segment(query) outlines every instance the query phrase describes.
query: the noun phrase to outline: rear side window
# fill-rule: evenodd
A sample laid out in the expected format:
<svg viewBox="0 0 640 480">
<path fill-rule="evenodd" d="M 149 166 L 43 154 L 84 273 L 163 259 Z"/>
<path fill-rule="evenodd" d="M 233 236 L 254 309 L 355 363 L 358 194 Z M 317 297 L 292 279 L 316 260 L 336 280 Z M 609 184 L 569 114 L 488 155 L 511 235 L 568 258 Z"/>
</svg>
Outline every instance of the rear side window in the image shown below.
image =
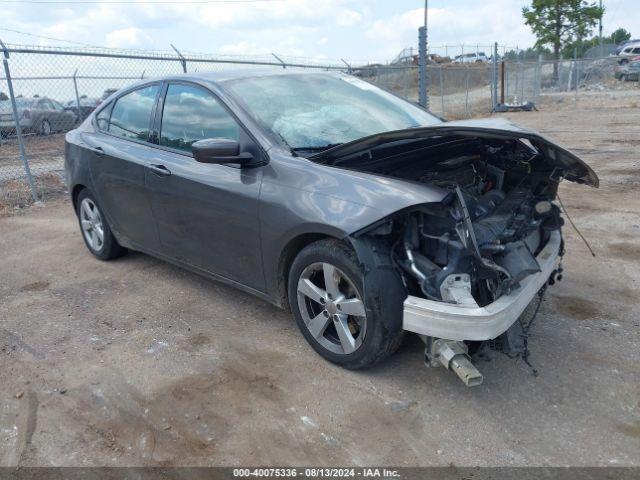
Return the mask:
<svg viewBox="0 0 640 480">
<path fill-rule="evenodd" d="M 125 138 L 146 141 L 148 140 L 151 113 L 160 85 L 151 85 L 131 92 L 117 99 L 112 111 L 108 130 L 111 133 Z"/>
<path fill-rule="evenodd" d="M 239 141 L 239 127 L 235 120 L 209 91 L 195 86 L 178 84 L 173 84 L 168 87 L 164 105 L 161 128 L 160 145 L 187 151 L 191 151 L 191 145 L 196 141 L 211 138 L 225 138 Z"/>
</svg>

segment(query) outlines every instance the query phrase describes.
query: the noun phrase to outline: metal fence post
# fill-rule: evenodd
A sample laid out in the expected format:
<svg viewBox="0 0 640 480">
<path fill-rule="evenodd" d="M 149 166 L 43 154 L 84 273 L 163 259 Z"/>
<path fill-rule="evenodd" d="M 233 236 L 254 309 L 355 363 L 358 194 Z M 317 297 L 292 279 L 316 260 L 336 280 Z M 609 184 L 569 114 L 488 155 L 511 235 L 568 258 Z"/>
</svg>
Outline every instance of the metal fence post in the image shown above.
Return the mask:
<svg viewBox="0 0 640 480">
<path fill-rule="evenodd" d="M 177 54 L 179 58 L 183 69 L 183 73 L 187 73 L 187 63 L 185 58 L 177 48 L 172 44 L 170 44 L 170 45 L 176 53 Z"/>
<path fill-rule="evenodd" d="M 25 150 L 18 113 L 16 101 L 11 78 L 8 60 L 9 58 L 9 52 L 4 44 L 0 39 L 0 46 L 3 50 L 4 54 L 3 62 L 12 109 L 16 130 L 16 134 L 19 146 L 19 153 L 24 166 L 34 203 L 38 201 L 37 193 Z"/>
<path fill-rule="evenodd" d="M 274 53 L 270 54 L 279 62 L 282 64 L 283 69 L 286 69 L 286 63 L 278 56 Z"/>
<path fill-rule="evenodd" d="M 574 49 L 574 58 L 575 80 L 575 97 L 574 101 L 577 108 L 578 95 L 579 85 L 579 63 L 577 57 L 577 49 Z"/>
<path fill-rule="evenodd" d="M 521 103 L 525 103 L 525 86 L 526 68 L 526 64 L 525 64 L 521 62 L 520 64 L 521 76 L 521 94 L 520 99 Z"/>
<path fill-rule="evenodd" d="M 541 89 L 542 75 L 542 54 L 539 54 L 537 63 L 536 68 L 535 83 L 534 87 L 535 89 L 534 91 L 535 101 L 537 104 L 540 100 Z"/>
<path fill-rule="evenodd" d="M 469 97 L 469 69 L 468 65 L 464 62 L 465 74 L 465 113 L 468 119 L 471 115 L 469 109 L 469 103 L 468 105 Z"/>
<path fill-rule="evenodd" d="M 351 66 L 346 60 L 342 59 L 341 60 L 347 67 L 347 72 L 348 74 L 352 74 L 352 68 Z"/>
<path fill-rule="evenodd" d="M 498 88 L 498 43 L 496 42 L 494 43 L 493 60 L 493 70 L 492 81 L 493 79 L 492 88 L 492 111 L 496 111 L 496 109 L 498 102 L 497 96 Z"/>
<path fill-rule="evenodd" d="M 78 121 L 82 121 L 81 114 L 81 110 L 79 93 L 77 83 L 77 70 L 78 72 L 77 68 L 74 72 L 73 76 L 73 80 L 75 93 L 76 100 Z"/>
<path fill-rule="evenodd" d="M 429 107 L 427 87 L 427 57 L 426 30 L 424 26 L 419 28 L 419 104 L 426 108 Z"/>
<path fill-rule="evenodd" d="M 403 97 L 408 98 L 409 98 L 410 92 L 410 75 L 407 73 L 411 71 L 405 67 L 406 68 L 402 68 L 402 76 L 404 80 L 404 82 Z"/>
<path fill-rule="evenodd" d="M 440 83 L 441 105 L 441 109 L 442 115 L 444 118 L 445 114 L 445 101 L 444 97 L 445 93 L 444 91 L 444 87 L 443 68 L 441 63 L 439 66 L 439 79 Z"/>
<path fill-rule="evenodd" d="M 514 98 L 517 98 L 519 91 L 519 61 L 516 59 L 514 62 L 515 83 L 514 94 Z M 516 103 L 520 103 L 517 101 L 513 102 Z"/>
</svg>

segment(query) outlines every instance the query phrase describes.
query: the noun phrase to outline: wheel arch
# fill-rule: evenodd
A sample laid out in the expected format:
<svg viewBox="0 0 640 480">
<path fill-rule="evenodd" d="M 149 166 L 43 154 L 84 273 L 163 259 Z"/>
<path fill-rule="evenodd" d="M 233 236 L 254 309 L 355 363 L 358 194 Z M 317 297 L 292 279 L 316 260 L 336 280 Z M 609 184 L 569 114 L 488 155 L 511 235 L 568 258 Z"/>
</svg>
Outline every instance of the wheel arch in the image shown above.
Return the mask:
<svg viewBox="0 0 640 480">
<path fill-rule="evenodd" d="M 74 210 L 77 214 L 77 201 L 80 194 L 83 190 L 87 189 L 89 188 L 82 184 L 76 184 L 73 188 L 71 193 L 72 203 Z"/>
<path fill-rule="evenodd" d="M 337 237 L 326 233 L 314 232 L 308 232 L 297 235 L 286 244 L 281 253 L 278 263 L 278 282 L 276 296 L 276 300 L 281 307 L 288 311 L 289 307 L 287 288 L 289 279 L 289 273 L 292 264 L 299 252 L 309 245 L 318 241 L 323 240 L 330 239 L 347 244 L 343 239 Z"/>
</svg>

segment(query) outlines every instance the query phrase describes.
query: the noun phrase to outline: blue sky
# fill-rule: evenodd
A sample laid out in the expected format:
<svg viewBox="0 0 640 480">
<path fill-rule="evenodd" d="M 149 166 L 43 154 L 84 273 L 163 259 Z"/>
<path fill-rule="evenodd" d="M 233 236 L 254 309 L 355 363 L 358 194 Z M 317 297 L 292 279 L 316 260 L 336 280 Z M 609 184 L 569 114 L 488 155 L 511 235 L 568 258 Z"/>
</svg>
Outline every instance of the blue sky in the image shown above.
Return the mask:
<svg viewBox="0 0 640 480">
<path fill-rule="evenodd" d="M 184 4 L 178 1 L 172 4 L 59 4 L 55 5 L 0 3 L 0 38 L 6 43 L 66 45 L 59 42 L 17 34 L 6 29 L 23 31 L 42 36 L 107 47 L 167 50 L 171 42 L 182 50 L 234 55 L 268 54 L 274 52 L 282 55 L 306 57 L 317 59 L 390 60 L 403 48 L 417 44 L 417 28 L 422 22 L 422 1 L 400 0 L 279 0 L 251 3 Z M 526 47 L 534 41 L 528 28 L 522 24 L 521 8 L 529 2 L 517 0 L 430 0 L 430 44 L 437 45 L 489 45 L 496 41 L 504 45 Z M 605 34 L 622 26 L 640 38 L 640 11 L 637 0 L 606 0 Z"/>
</svg>

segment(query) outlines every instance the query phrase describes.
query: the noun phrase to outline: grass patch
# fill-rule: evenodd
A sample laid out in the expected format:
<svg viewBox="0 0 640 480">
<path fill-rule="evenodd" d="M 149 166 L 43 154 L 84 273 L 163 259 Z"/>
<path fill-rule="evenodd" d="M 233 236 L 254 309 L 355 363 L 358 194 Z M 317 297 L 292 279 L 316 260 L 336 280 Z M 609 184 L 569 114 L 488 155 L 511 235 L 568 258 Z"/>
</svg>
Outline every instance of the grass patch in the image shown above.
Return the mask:
<svg viewBox="0 0 640 480">
<path fill-rule="evenodd" d="M 14 214 L 18 211 L 31 205 L 34 203 L 29 185 L 26 178 L 8 180 L 0 184 L 0 216 L 6 216 Z M 34 178 L 37 195 L 39 201 L 47 201 L 52 199 L 61 197 L 67 192 L 65 184 L 59 174 L 52 172 L 47 172 Z"/>
</svg>

